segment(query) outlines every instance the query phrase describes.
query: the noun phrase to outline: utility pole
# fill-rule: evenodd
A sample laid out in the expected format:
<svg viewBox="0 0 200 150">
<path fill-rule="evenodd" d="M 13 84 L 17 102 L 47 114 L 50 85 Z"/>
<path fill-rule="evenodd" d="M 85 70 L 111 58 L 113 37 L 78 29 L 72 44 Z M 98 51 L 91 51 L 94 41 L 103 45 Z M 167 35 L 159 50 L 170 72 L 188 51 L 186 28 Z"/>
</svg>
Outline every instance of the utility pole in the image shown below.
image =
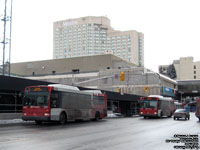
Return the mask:
<svg viewBox="0 0 200 150">
<path fill-rule="evenodd" d="M 6 40 L 5 42 L 6 36 L 6 21 L 7 23 L 6 15 L 7 9 L 6 11 L 7 7 L 7 0 L 5 0 L 4 16 L 5 17 L 1 20 L 4 21 L 4 34 L 2 44 L 3 42 L 3 65 L 2 63 L 3 67 L 2 73 L 4 76 L 5 72 L 5 48 Z"/>
<path fill-rule="evenodd" d="M 1 42 L 2 45 L 3 43 L 3 47 L 2 64 L 2 75 L 5 75 L 6 73 L 6 67 L 8 67 L 7 70 L 8 75 L 10 75 L 10 68 L 11 52 L 11 34 L 12 18 L 12 4 L 13 0 L 5 0 L 4 3 L 5 7 L 4 5 L 4 14 L 2 19 L 0 20 L 3 21 L 3 38 Z M 9 50 L 7 50 L 6 44 L 8 44 L 9 42 Z M 10 24 L 7 24 L 7 21 L 10 21 Z M 10 28 L 10 31 L 7 31 L 7 28 Z M 6 7 L 9 5 L 11 7 Z M 11 10 L 10 11 L 10 12 L 7 11 Z"/>
<path fill-rule="evenodd" d="M 9 70 L 8 73 L 10 77 L 10 70 L 11 56 L 11 37 L 12 33 L 11 35 L 12 31 L 12 6 L 13 0 L 11 0 L 11 4 L 10 17 L 10 35 L 9 48 Z"/>
</svg>

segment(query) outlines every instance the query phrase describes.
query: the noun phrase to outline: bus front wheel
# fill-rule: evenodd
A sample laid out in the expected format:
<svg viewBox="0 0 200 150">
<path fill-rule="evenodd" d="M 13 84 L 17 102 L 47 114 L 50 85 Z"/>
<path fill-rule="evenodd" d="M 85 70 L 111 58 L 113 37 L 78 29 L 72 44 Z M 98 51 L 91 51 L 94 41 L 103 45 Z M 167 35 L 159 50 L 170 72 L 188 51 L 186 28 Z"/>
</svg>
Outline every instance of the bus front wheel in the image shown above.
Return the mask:
<svg viewBox="0 0 200 150">
<path fill-rule="evenodd" d="M 60 115 L 60 124 L 63 125 L 66 123 L 66 119 L 67 119 L 66 115 L 63 111 Z"/>
<path fill-rule="evenodd" d="M 95 117 L 95 119 L 93 120 L 98 121 L 100 118 L 100 113 L 98 112 L 96 112 Z"/>
</svg>

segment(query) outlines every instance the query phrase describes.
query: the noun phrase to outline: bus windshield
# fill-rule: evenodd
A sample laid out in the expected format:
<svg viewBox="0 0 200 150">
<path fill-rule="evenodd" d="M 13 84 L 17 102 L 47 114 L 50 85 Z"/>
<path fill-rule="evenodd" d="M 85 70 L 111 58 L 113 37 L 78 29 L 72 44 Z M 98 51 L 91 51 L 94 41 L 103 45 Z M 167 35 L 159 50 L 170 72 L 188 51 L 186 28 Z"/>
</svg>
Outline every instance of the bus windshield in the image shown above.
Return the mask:
<svg viewBox="0 0 200 150">
<path fill-rule="evenodd" d="M 39 91 L 38 89 L 38 91 L 30 89 L 28 90 L 30 91 L 27 90 L 24 97 L 24 106 L 48 106 L 49 100 L 49 91 L 47 90 L 41 90 Z"/>
<path fill-rule="evenodd" d="M 143 100 L 141 103 L 141 108 L 157 108 L 157 101 L 155 100 Z"/>
</svg>

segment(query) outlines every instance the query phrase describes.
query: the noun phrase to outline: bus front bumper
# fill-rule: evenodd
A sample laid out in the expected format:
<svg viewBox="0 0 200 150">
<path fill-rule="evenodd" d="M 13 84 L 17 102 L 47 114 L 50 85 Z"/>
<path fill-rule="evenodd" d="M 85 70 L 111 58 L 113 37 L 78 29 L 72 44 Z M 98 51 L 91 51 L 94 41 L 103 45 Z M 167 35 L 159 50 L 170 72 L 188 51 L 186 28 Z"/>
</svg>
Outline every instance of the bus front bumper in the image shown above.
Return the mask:
<svg viewBox="0 0 200 150">
<path fill-rule="evenodd" d="M 142 113 L 142 115 L 140 112 L 140 116 L 145 117 L 158 117 L 158 113 L 154 113 L 150 114 L 146 113 Z"/>
</svg>

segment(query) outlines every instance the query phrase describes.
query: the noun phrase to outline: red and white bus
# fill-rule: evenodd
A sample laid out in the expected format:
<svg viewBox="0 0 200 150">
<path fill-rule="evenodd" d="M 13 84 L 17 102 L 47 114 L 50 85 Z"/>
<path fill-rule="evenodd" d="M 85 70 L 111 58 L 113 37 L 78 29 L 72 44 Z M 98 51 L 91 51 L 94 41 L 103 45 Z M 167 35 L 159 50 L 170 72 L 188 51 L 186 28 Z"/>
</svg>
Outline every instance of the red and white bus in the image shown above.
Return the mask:
<svg viewBox="0 0 200 150">
<path fill-rule="evenodd" d="M 64 124 L 68 121 L 73 121 L 79 119 L 86 120 L 90 119 L 94 120 L 98 120 L 103 118 L 107 116 L 107 95 L 103 94 L 98 90 L 84 91 L 80 91 L 77 87 L 65 85 L 57 84 L 54 84 L 46 86 L 34 86 L 26 87 L 25 89 L 23 105 L 23 114 L 22 119 L 26 121 L 30 120 L 34 120 L 38 125 L 45 121 L 58 121 L 62 124 Z"/>
<path fill-rule="evenodd" d="M 143 97 L 140 100 L 140 116 L 143 116 L 144 118 L 149 117 L 158 117 L 162 118 L 164 116 L 171 117 L 173 114 L 175 110 L 175 106 L 174 101 L 173 99 L 169 97 L 165 97 L 157 95 L 151 95 L 153 96 Z"/>
<path fill-rule="evenodd" d="M 197 98 L 196 107 L 196 113 L 195 114 L 196 116 L 199 120 L 200 122 L 200 98 Z"/>
</svg>

